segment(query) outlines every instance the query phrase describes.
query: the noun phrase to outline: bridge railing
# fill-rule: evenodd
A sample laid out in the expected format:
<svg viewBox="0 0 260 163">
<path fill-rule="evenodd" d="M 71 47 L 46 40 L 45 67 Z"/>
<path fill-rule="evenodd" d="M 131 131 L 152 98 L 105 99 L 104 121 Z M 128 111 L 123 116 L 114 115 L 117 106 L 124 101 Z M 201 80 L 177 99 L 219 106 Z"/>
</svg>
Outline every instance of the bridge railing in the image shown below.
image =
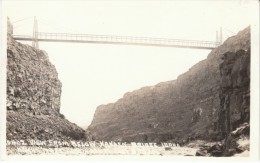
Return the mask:
<svg viewBox="0 0 260 163">
<path fill-rule="evenodd" d="M 214 48 L 216 47 L 220 44 L 216 42 L 207 41 L 189 40 L 174 39 L 156 38 L 142 37 L 122 36 L 102 35 L 81 34 L 77 34 L 59 33 L 44 33 L 41 32 L 37 33 L 37 39 L 45 39 L 66 40 L 87 41 L 95 41 L 106 42 L 125 43 L 129 43 L 150 44 L 160 44 L 169 45 L 186 46 L 184 45 L 193 46 L 200 46 Z"/>
<path fill-rule="evenodd" d="M 91 42 L 108 43 L 118 43 L 133 44 L 154 45 L 173 46 L 190 47 L 194 47 L 211 48 L 215 48 L 221 44 L 217 42 L 208 41 L 188 40 L 175 39 L 157 38 L 141 37 L 125 36 L 103 35 L 81 34 L 56 33 L 50 33 L 38 32 L 36 35 L 37 38 L 33 38 L 32 36 L 24 35 L 13 35 L 14 39 L 21 40 L 31 40 L 31 41 L 35 40 L 42 41 L 47 40 L 52 41 L 50 40 L 57 41 L 65 41 L 63 40 L 76 42 L 77 41 Z"/>
</svg>

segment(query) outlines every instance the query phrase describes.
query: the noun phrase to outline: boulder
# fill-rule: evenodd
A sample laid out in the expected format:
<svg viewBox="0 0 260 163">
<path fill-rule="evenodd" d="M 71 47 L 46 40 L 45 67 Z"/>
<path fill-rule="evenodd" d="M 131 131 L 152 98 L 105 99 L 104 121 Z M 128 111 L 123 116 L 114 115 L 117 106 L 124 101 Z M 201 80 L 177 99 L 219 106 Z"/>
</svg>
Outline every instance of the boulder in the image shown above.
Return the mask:
<svg viewBox="0 0 260 163">
<path fill-rule="evenodd" d="M 214 152 L 212 151 L 218 152 L 216 151 L 223 152 L 223 145 L 218 143 L 208 148 L 207 152 L 210 153 Z"/>
<path fill-rule="evenodd" d="M 167 151 L 171 151 L 173 149 L 170 147 L 165 147 L 166 152 Z"/>
<path fill-rule="evenodd" d="M 196 151 L 195 157 L 196 156 L 207 156 L 207 151 L 205 150 L 200 150 Z"/>
</svg>

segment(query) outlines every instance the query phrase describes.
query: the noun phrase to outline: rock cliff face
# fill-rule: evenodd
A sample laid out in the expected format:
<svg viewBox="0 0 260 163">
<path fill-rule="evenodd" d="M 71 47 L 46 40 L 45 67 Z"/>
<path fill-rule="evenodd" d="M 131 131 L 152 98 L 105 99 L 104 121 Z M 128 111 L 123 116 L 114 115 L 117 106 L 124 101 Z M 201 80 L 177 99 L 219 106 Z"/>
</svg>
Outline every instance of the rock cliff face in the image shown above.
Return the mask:
<svg viewBox="0 0 260 163">
<path fill-rule="evenodd" d="M 220 65 L 221 82 L 220 101 L 220 107 L 219 116 L 220 118 L 218 123 L 224 132 L 228 134 L 235 129 L 241 124 L 245 122 L 249 123 L 250 111 L 250 49 L 246 50 L 240 50 L 236 52 L 230 52 L 224 53 L 222 57 L 223 61 Z"/>
<path fill-rule="evenodd" d="M 237 127 L 241 122 L 249 121 L 249 100 L 250 96 L 249 91 L 250 71 L 249 67 L 250 55 L 250 28 L 248 27 L 234 36 L 229 38 L 219 47 L 211 51 L 207 58 L 193 66 L 189 71 L 179 76 L 177 80 L 160 83 L 152 87 L 145 87 L 135 91 L 126 93 L 123 98 L 119 99 L 117 102 L 99 106 L 96 110 L 92 123 L 88 128 L 97 140 L 130 141 L 154 142 L 173 141 L 178 141 L 185 142 L 194 139 L 205 139 L 222 140 L 228 131 L 226 117 L 228 111 L 231 119 L 230 129 Z M 228 97 L 226 97 L 226 92 L 230 92 Z M 229 105 L 227 110 L 227 101 L 229 101 Z M 224 83 L 229 83 L 225 87 Z"/>
<path fill-rule="evenodd" d="M 222 57 L 223 61 L 220 65 L 221 82 L 220 101 L 220 107 L 219 116 L 220 118 L 218 123 L 222 129 L 223 133 L 226 135 L 224 145 L 223 151 L 223 155 L 230 156 L 236 153 L 240 153 L 246 150 L 249 151 L 249 143 L 239 143 L 239 141 L 243 141 L 249 138 L 249 131 L 250 127 L 249 123 L 250 115 L 250 49 L 246 50 L 240 50 L 236 52 L 229 52 L 225 53 Z"/>
<path fill-rule="evenodd" d="M 62 114 L 60 114 L 60 107 L 61 83 L 58 78 L 58 74 L 54 66 L 49 61 L 47 53 L 41 50 L 36 49 L 28 45 L 24 45 L 12 39 L 12 26 L 8 21 L 8 30 L 7 65 L 7 114 L 6 135 L 8 140 L 23 139 L 36 139 L 40 140 L 57 139 L 82 139 L 85 137 L 84 130 L 66 120 Z"/>
</svg>

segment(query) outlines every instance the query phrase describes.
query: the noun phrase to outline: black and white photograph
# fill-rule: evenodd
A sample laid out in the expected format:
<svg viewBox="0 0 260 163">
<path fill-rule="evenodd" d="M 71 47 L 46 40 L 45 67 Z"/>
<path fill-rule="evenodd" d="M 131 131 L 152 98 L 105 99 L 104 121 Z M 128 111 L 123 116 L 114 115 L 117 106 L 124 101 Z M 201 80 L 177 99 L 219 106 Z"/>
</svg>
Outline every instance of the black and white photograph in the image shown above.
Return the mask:
<svg viewBox="0 0 260 163">
<path fill-rule="evenodd" d="M 259 160 L 259 1 L 255 0 L 192 0 L 161 0 L 122 1 L 60 0 L 1 0 L 1 7 L 1 88 L 1 153 L 4 159 L 52 157 L 56 159 L 70 157 L 88 158 L 94 156 L 113 156 L 170 158 L 197 159 L 215 159 L 219 157 L 247 160 Z"/>
</svg>

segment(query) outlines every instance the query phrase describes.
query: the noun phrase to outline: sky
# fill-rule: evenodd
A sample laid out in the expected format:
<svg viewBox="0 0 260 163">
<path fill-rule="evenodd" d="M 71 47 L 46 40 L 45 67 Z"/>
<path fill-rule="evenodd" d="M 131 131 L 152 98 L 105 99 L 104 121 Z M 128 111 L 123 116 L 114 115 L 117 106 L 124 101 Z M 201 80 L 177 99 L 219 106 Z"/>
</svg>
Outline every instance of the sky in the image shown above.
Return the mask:
<svg viewBox="0 0 260 163">
<path fill-rule="evenodd" d="M 40 0 L 36 1 L 14 0 L 4 0 L 3 3 L 6 15 L 9 16 L 14 26 L 14 34 L 28 35 L 32 35 L 33 31 L 33 16 L 37 17 L 39 32 L 97 34 L 131 36 L 148 37 L 210 41 L 215 41 L 216 37 L 216 31 L 222 27 L 223 35 L 223 40 L 235 34 L 239 31 L 247 27 L 250 23 L 252 1 L 241 1 L 237 0 L 223 1 L 207 1 L 203 0 L 187 1 L 97 1 L 66 0 L 64 1 L 58 0 L 54 1 Z M 174 80 L 181 74 L 187 71 L 196 63 L 206 58 L 210 50 L 187 49 L 177 48 L 122 45 L 65 43 L 39 42 L 40 48 L 48 53 L 50 61 L 55 65 L 62 83 L 61 108 L 61 112 L 69 120 L 79 125 L 80 127 L 85 128 L 91 123 L 96 107 L 100 105 L 115 102 L 122 97 L 126 92 L 130 92 L 145 86 L 151 86 L 165 81 Z"/>
</svg>

